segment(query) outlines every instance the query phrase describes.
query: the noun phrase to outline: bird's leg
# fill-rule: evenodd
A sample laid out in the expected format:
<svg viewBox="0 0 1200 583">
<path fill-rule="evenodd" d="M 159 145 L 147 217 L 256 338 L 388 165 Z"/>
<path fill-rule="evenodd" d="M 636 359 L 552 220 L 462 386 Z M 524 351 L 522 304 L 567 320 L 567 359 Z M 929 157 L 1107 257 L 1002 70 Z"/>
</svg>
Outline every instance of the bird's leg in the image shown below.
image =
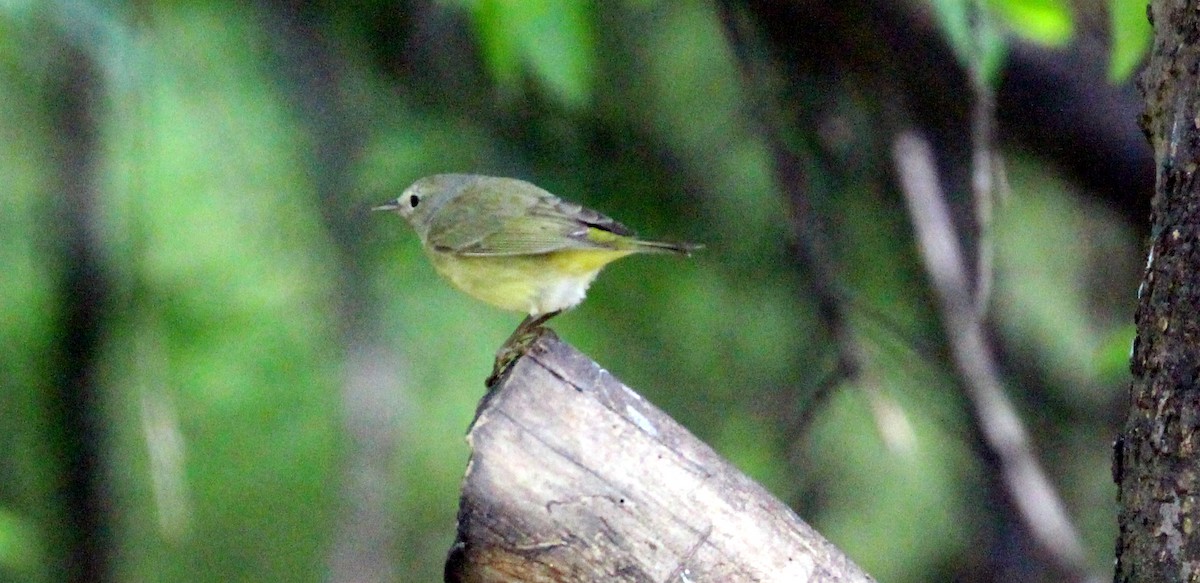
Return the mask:
<svg viewBox="0 0 1200 583">
<path fill-rule="evenodd" d="M 505 341 L 497 352 L 493 370 L 486 383 L 489 388 L 493 385 L 504 372 L 521 356 L 526 353 L 530 345 L 538 336 L 542 325 L 551 318 L 561 313 L 561 309 L 535 316 L 531 314 L 525 318 Z"/>
</svg>

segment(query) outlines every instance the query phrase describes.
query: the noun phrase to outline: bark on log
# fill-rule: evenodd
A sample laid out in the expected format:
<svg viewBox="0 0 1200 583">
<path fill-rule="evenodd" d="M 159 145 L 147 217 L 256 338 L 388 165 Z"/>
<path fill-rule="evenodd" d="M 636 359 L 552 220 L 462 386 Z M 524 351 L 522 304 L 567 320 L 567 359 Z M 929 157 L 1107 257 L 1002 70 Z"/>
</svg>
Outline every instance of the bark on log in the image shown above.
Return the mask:
<svg viewBox="0 0 1200 583">
<path fill-rule="evenodd" d="M 472 449 L 463 486 L 456 540 L 447 560 L 445 579 L 454 582 L 534 581 L 696 581 L 865 582 L 873 580 L 779 501 L 665 414 L 579 352 L 546 331 L 484 398 L 466 438 Z"/>
</svg>

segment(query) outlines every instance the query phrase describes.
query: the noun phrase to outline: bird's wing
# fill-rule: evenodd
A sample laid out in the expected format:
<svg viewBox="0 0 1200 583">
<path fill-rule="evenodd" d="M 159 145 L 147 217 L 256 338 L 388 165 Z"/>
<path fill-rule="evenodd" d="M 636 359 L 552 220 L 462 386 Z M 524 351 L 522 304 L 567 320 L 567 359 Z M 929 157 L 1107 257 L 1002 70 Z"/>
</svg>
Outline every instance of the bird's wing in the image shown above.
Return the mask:
<svg viewBox="0 0 1200 583">
<path fill-rule="evenodd" d="M 619 235 L 629 235 L 628 229 L 604 215 L 564 201 L 529 183 L 505 179 L 508 183 L 498 187 L 494 185 L 472 185 L 459 197 L 442 208 L 431 224 L 427 240 L 436 250 L 467 256 L 505 256 L 539 254 L 567 249 L 612 248 L 612 238 L 596 239 L 590 229 L 597 229 Z"/>
</svg>

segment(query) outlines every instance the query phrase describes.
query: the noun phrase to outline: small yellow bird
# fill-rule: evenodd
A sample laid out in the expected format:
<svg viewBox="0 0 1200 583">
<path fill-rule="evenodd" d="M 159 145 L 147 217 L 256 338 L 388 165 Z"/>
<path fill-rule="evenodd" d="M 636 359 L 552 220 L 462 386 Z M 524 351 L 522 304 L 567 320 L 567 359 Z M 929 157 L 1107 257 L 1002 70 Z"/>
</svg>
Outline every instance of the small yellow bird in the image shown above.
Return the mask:
<svg viewBox="0 0 1200 583">
<path fill-rule="evenodd" d="M 588 287 L 606 264 L 634 253 L 670 253 L 687 256 L 700 246 L 637 239 L 629 229 L 605 215 L 561 199 L 535 185 L 518 179 L 465 174 L 439 174 L 419 179 L 395 200 L 373 208 L 378 211 L 393 211 L 404 217 L 417 233 L 425 251 L 438 272 L 465 293 L 502 309 L 528 313 L 505 346 L 554 316 L 581 303 Z"/>
</svg>

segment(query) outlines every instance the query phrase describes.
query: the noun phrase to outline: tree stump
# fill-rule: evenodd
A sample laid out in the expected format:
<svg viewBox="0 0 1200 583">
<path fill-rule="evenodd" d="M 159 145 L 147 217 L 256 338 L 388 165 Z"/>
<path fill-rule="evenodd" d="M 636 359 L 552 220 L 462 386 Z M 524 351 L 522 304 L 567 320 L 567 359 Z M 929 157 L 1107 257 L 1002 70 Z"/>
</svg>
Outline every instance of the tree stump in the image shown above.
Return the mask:
<svg viewBox="0 0 1200 583">
<path fill-rule="evenodd" d="M 693 581 L 867 582 L 873 580 L 783 504 L 685 429 L 595 363 L 546 330 L 483 399 L 466 438 L 472 450 L 463 484 L 457 537 L 447 560 L 445 578 L 453 582 L 542 581 L 684 582 Z"/>
</svg>

